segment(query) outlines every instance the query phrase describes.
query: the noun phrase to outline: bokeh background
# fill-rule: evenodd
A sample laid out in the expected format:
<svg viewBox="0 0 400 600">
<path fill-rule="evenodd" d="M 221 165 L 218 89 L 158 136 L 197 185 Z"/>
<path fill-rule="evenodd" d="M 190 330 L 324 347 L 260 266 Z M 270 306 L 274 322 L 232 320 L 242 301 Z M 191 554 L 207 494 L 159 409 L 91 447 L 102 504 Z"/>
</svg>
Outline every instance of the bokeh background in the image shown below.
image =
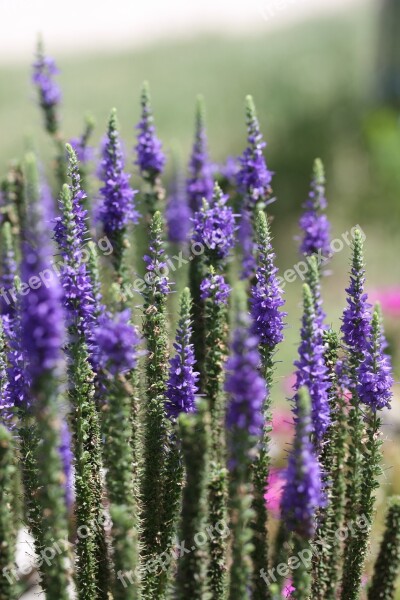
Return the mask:
<svg viewBox="0 0 400 600">
<path fill-rule="evenodd" d="M 400 375 L 400 184 L 400 0 L 219 0 L 192 3 L 182 0 L 148 0 L 144 3 L 125 0 L 103 3 L 88 0 L 60 3 L 49 0 L 0 0 L 0 175 L 4 176 L 10 159 L 21 156 L 26 148 L 34 146 L 47 165 L 54 149 L 44 132 L 29 75 L 38 33 L 42 34 L 48 54 L 54 57 L 61 71 L 63 131 L 68 139 L 80 134 L 84 116 L 89 110 L 96 120 L 95 143 L 99 142 L 104 132 L 110 108 L 117 107 L 129 165 L 136 182 L 133 155 L 135 125 L 139 118 L 139 93 L 142 80 L 149 80 L 158 131 L 167 151 L 178 147 L 182 156 L 187 158 L 192 140 L 195 97 L 199 92 L 205 96 L 211 157 L 216 163 L 241 153 L 245 145 L 244 97 L 253 94 L 267 146 L 266 155 L 269 168 L 275 172 L 273 187 L 277 200 L 270 208 L 279 267 L 283 271 L 299 261 L 295 239 L 301 206 L 307 195 L 313 159 L 320 156 L 326 166 L 328 213 L 333 225 L 333 237 L 339 237 L 358 223 L 366 234 L 367 287 L 373 298 L 382 302 L 397 379 Z M 280 355 L 274 399 L 279 410 L 284 410 L 290 390 L 290 376 L 299 335 L 301 284 L 299 279 L 285 288 L 289 316 L 285 343 Z M 393 410 L 384 415 L 385 471 L 377 507 L 383 507 L 383 494 L 400 493 L 399 439 L 400 425 L 399 393 L 396 386 Z M 328 319 L 336 326 L 344 304 L 350 252 L 347 246 L 330 263 L 330 275 L 324 278 L 323 289 Z M 172 172 L 168 166 L 166 184 Z"/>
</svg>

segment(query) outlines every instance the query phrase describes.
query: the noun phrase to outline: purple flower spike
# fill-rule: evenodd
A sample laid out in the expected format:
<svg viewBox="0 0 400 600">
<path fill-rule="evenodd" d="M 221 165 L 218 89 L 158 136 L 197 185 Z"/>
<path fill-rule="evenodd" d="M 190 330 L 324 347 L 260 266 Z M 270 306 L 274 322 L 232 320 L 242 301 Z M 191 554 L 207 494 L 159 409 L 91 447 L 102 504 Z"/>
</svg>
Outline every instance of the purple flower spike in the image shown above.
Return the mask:
<svg viewBox="0 0 400 600">
<path fill-rule="evenodd" d="M 204 198 L 202 208 L 195 214 L 193 220 L 193 240 L 205 247 L 206 253 L 219 261 L 226 260 L 235 242 L 235 220 L 232 209 L 226 205 L 228 196 L 223 194 L 216 182 L 213 196 L 210 205 Z"/>
<path fill-rule="evenodd" d="M 275 255 L 272 248 L 270 234 L 267 220 L 264 213 L 260 212 L 257 219 L 258 255 L 258 264 L 256 274 L 256 282 L 251 288 L 251 313 L 253 322 L 252 329 L 254 335 L 258 336 L 261 344 L 265 345 L 268 349 L 273 350 L 277 344 L 283 340 L 283 318 L 288 314 L 280 311 L 280 307 L 285 303 L 282 297 L 282 291 L 279 286 L 277 276 L 278 269 L 275 265 Z"/>
<path fill-rule="evenodd" d="M 191 301 L 189 289 L 185 288 L 181 298 L 180 319 L 177 331 L 174 347 L 176 351 L 175 355 L 170 361 L 170 366 L 169 377 L 166 394 L 168 399 L 166 403 L 166 410 L 170 419 L 175 420 L 183 412 L 187 413 L 195 411 L 195 396 L 198 390 L 197 383 L 199 374 L 194 371 L 195 358 L 193 345 L 191 342 L 192 335 L 191 316 Z"/>
<path fill-rule="evenodd" d="M 195 139 L 189 164 L 189 177 L 187 181 L 187 194 L 190 208 L 194 212 L 200 210 L 203 199 L 210 201 L 213 193 L 213 179 L 212 166 L 208 157 L 207 137 L 205 128 L 204 103 L 203 98 L 199 97 L 197 102 L 196 115 L 196 120 Z"/>
<path fill-rule="evenodd" d="M 61 350 L 64 338 L 63 315 L 61 302 L 62 294 L 58 278 L 54 275 L 51 279 L 46 279 L 46 284 L 38 287 L 31 287 L 28 294 L 24 294 L 22 298 L 21 315 L 22 340 L 26 355 L 29 359 L 27 366 L 27 372 L 34 390 L 40 384 L 40 380 L 59 366 L 61 359 Z M 36 278 L 39 273 L 52 272 L 51 267 L 53 252 L 48 240 L 48 231 L 45 225 L 48 221 L 48 217 L 42 212 L 46 210 L 46 204 L 38 201 L 28 209 L 28 217 L 29 229 L 26 234 L 27 238 L 22 256 L 21 273 L 22 281 L 29 282 L 32 278 Z M 36 168 L 34 157 L 27 157 L 27 169 L 33 172 Z"/>
<path fill-rule="evenodd" d="M 54 134 L 58 129 L 58 120 L 57 109 L 61 99 L 61 92 L 59 86 L 54 80 L 54 76 L 58 74 L 59 72 L 54 60 L 51 58 L 44 56 L 42 47 L 39 43 L 37 57 L 33 65 L 33 71 L 32 80 L 38 91 L 39 95 L 39 101 L 44 113 L 46 128 L 49 133 Z"/>
<path fill-rule="evenodd" d="M 316 528 L 316 511 L 325 505 L 325 498 L 322 487 L 321 469 L 314 452 L 310 437 L 312 429 L 310 414 L 310 399 L 306 388 L 301 388 L 297 394 L 296 429 L 294 444 L 290 454 L 281 504 L 282 518 L 289 530 L 293 531 L 305 539 L 313 538 Z"/>
<path fill-rule="evenodd" d="M 216 165 L 215 172 L 232 187 L 236 185 L 237 178 L 239 170 L 239 162 L 237 157 L 228 156 L 224 164 Z"/>
<path fill-rule="evenodd" d="M 11 296 L 10 292 L 15 286 L 15 277 L 17 274 L 17 266 L 15 258 L 15 254 L 12 241 L 11 226 L 9 222 L 6 222 L 2 225 L 1 234 L 2 247 L 3 246 L 1 259 L 2 263 L 2 270 L 0 281 L 0 290 L 1 294 L 0 305 L 0 312 L 3 317 L 3 325 L 7 335 L 9 335 L 9 327 L 15 315 L 16 309 L 16 305 Z"/>
<path fill-rule="evenodd" d="M 252 277 L 256 269 L 255 246 L 253 238 L 253 229 L 251 215 L 250 211 L 242 208 L 238 230 L 238 240 L 243 254 L 242 263 L 241 279 L 248 279 Z"/>
<path fill-rule="evenodd" d="M 272 190 L 271 191 L 272 172 L 268 170 L 263 154 L 263 149 L 266 145 L 262 137 L 252 96 L 246 97 L 246 108 L 248 139 L 248 145 L 242 156 L 239 160 L 241 167 L 237 175 L 237 180 L 238 188 L 244 196 L 244 208 L 251 209 L 260 202 L 265 203 L 270 197 Z"/>
<path fill-rule="evenodd" d="M 137 362 L 138 354 L 137 348 L 140 342 L 140 338 L 136 329 L 130 322 L 131 315 L 130 310 L 126 309 L 113 317 L 107 314 L 99 318 L 99 327 L 95 330 L 94 335 L 99 354 L 98 361 L 101 367 L 107 371 L 113 376 L 130 371 L 135 368 Z"/>
<path fill-rule="evenodd" d="M 200 286 L 201 298 L 203 300 L 210 298 L 214 300 L 218 304 L 227 304 L 231 290 L 230 286 L 226 283 L 224 277 L 221 275 L 216 275 L 212 267 L 209 274 L 202 282 Z"/>
<path fill-rule="evenodd" d="M 61 268 L 60 277 L 63 290 L 63 300 L 66 312 L 68 327 L 72 327 L 80 335 L 90 338 L 95 318 L 95 300 L 93 294 L 93 288 L 87 263 L 82 260 L 83 237 L 82 228 L 84 227 L 86 211 L 81 208 L 79 201 L 79 192 L 72 198 L 70 188 L 65 184 L 62 189 L 60 196 L 60 209 L 62 216 L 56 220 L 54 236 L 63 260 Z"/>
<path fill-rule="evenodd" d="M 370 310 L 371 306 L 367 301 L 368 297 L 364 290 L 365 280 L 365 268 L 363 256 L 363 246 L 362 235 L 360 231 L 356 230 L 354 234 L 353 253 L 352 264 L 350 276 L 350 284 L 346 291 L 348 295 L 347 300 L 348 305 L 343 314 L 341 330 L 343 334 L 343 340 L 353 354 L 358 356 L 358 360 L 361 360 L 366 349 L 368 340 L 370 335 Z"/>
<path fill-rule="evenodd" d="M 358 379 L 359 383 L 357 388 L 359 400 L 375 411 L 385 408 L 390 408 L 390 404 L 392 397 L 392 393 L 391 389 L 393 384 L 392 368 L 390 358 L 384 351 L 387 346 L 383 328 L 382 318 L 379 305 L 377 306 L 372 317 L 371 333 L 371 337 L 366 350 L 365 359 L 361 363 L 358 370 Z"/>
<path fill-rule="evenodd" d="M 179 166 L 176 164 L 169 196 L 168 195 L 166 210 L 166 219 L 169 241 L 177 244 L 181 244 L 187 241 L 191 227 L 191 219 L 192 213 L 189 207 Z"/>
<path fill-rule="evenodd" d="M 138 192 L 130 187 L 129 182 L 130 176 L 124 172 L 124 159 L 118 133 L 116 109 L 113 109 L 110 117 L 108 131 L 105 143 L 103 147 L 101 170 L 101 178 L 105 185 L 100 190 L 103 200 L 99 216 L 103 224 L 104 231 L 112 240 L 116 234 L 124 231 L 130 222 L 137 223 L 139 215 L 134 206 L 134 197 Z"/>
<path fill-rule="evenodd" d="M 327 208 L 327 202 L 325 196 L 325 179 L 324 168 L 321 160 L 316 159 L 314 164 L 313 175 L 309 197 L 303 206 L 304 212 L 300 219 L 299 224 L 300 228 L 303 232 L 303 236 L 300 247 L 301 253 L 307 256 L 315 254 L 327 257 L 331 256 L 330 239 L 330 224 L 326 215 L 321 212 Z"/>
<path fill-rule="evenodd" d="M 163 238 L 164 228 L 164 223 L 161 214 L 158 210 L 153 217 L 150 230 L 151 234 L 149 249 L 149 255 L 145 255 L 143 259 L 146 264 L 146 274 L 144 278 L 149 288 L 155 293 L 164 295 L 170 293 L 170 285 L 168 277 L 168 268 L 167 264 L 164 260 L 164 254 L 165 254 Z"/>
<path fill-rule="evenodd" d="M 242 325 L 236 329 L 233 336 L 232 353 L 226 364 L 227 376 L 225 389 L 229 396 L 229 401 L 226 420 L 228 428 L 245 432 L 249 436 L 254 436 L 257 440 L 261 437 L 264 421 L 262 411 L 263 403 L 267 393 L 265 381 L 259 374 L 260 358 L 258 351 L 258 338 L 252 335 L 247 326 Z M 235 454 L 235 447 L 231 451 Z"/>
<path fill-rule="evenodd" d="M 157 178 L 163 171 L 166 159 L 162 149 L 162 145 L 156 134 L 153 116 L 150 103 L 150 96 L 148 84 L 144 83 L 142 88 L 141 101 L 142 110 L 141 119 L 137 126 L 139 132 L 138 137 L 138 142 L 136 147 L 137 157 L 136 163 L 139 167 L 142 177 L 147 181 L 154 183 Z"/>
<path fill-rule="evenodd" d="M 295 363 L 297 370 L 295 388 L 298 392 L 301 387 L 306 387 L 311 398 L 313 434 L 315 445 L 319 447 L 330 424 L 330 412 L 328 390 L 330 386 L 327 369 L 324 360 L 324 347 L 321 332 L 315 314 L 313 298 L 309 286 L 305 283 L 303 287 L 304 308 L 301 333 L 301 341 L 299 349 L 299 358 Z M 297 406 L 297 393 L 295 401 L 295 410 Z"/>
</svg>

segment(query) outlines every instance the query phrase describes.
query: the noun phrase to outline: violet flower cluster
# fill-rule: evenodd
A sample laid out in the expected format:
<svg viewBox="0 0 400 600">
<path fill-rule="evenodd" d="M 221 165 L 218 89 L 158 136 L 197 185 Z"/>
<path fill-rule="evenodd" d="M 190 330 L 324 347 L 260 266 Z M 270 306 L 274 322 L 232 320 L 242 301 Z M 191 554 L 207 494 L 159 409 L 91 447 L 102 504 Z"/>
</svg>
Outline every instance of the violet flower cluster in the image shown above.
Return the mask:
<svg viewBox="0 0 400 600">
<path fill-rule="evenodd" d="M 52 58 L 44 56 L 40 47 L 39 48 L 38 54 L 33 66 L 33 71 L 32 80 L 38 91 L 40 104 L 44 112 L 46 124 L 46 129 L 53 134 L 57 131 L 58 126 L 57 107 L 61 100 L 61 91 L 54 78 L 59 72 L 55 62 Z"/>
<path fill-rule="evenodd" d="M 204 119 L 204 108 L 202 99 L 199 97 L 196 114 L 196 122 L 195 139 L 189 164 L 189 176 L 187 180 L 187 194 L 189 205 L 193 213 L 200 210 L 203 199 L 211 200 L 214 185 L 213 180 L 212 166 L 209 160 L 207 138 Z"/>
<path fill-rule="evenodd" d="M 193 219 L 193 240 L 203 246 L 207 254 L 219 261 L 225 260 L 229 255 L 235 243 L 235 220 L 232 208 L 227 205 L 228 196 L 223 194 L 218 184 L 215 184 L 214 193 L 210 204 L 204 199 L 201 209 L 196 212 Z"/>
<path fill-rule="evenodd" d="M 328 218 L 323 212 L 327 208 L 327 203 L 325 195 L 325 178 L 323 164 L 318 158 L 314 164 L 313 178 L 309 195 L 303 206 L 304 210 L 299 222 L 300 229 L 304 232 L 300 247 L 301 253 L 307 256 L 315 254 L 321 255 L 328 258 L 331 254 L 330 241 L 330 226 Z"/>
<path fill-rule="evenodd" d="M 124 172 L 124 159 L 117 127 L 116 113 L 115 108 L 111 114 L 106 140 L 102 150 L 101 174 L 101 178 L 104 184 L 100 190 L 103 200 L 102 206 L 100 207 L 99 216 L 103 224 L 103 228 L 106 235 L 113 241 L 116 233 L 124 231 L 130 222 L 137 223 L 139 218 L 139 214 L 135 208 L 134 203 L 134 197 L 138 192 L 130 187 L 129 183 L 130 175 Z"/>
<path fill-rule="evenodd" d="M 137 155 L 136 165 L 138 165 L 143 178 L 152 184 L 163 171 L 166 159 L 162 149 L 162 144 L 157 136 L 150 101 L 149 86 L 145 83 L 142 89 L 141 103 L 142 109 L 141 119 L 137 125 L 138 133 L 136 149 Z"/>
<path fill-rule="evenodd" d="M 67 185 L 64 185 L 60 198 L 60 209 L 62 216 L 57 218 L 54 230 L 54 237 L 62 257 L 62 263 L 60 271 L 60 278 L 63 290 L 63 300 L 67 315 L 67 324 L 77 328 L 78 333 L 89 339 L 93 327 L 95 306 L 94 301 L 92 284 L 87 264 L 82 259 L 82 250 L 83 246 L 82 227 L 86 214 L 81 206 L 77 194 L 71 199 L 71 193 Z"/>
<path fill-rule="evenodd" d="M 61 303 L 62 293 L 58 278 L 54 276 L 46 284 L 30 289 L 28 294 L 22 295 L 21 308 L 21 318 L 22 340 L 24 351 L 29 359 L 27 365 L 27 371 L 33 390 L 40 384 L 41 379 L 59 366 L 61 359 L 61 350 L 64 338 L 64 317 Z M 46 204 L 42 203 L 28 208 L 28 213 L 30 228 L 26 235 L 27 240 L 23 247 L 21 270 L 22 281 L 28 282 L 39 273 L 52 272 L 51 268 L 53 252 L 47 236 L 47 229 L 44 224 L 48 222 L 47 216 L 40 211 L 46 210 Z"/>
<path fill-rule="evenodd" d="M 275 264 L 275 255 L 273 251 L 268 228 L 268 224 L 264 214 L 260 212 L 258 223 L 258 255 L 257 268 L 255 278 L 255 283 L 251 288 L 251 295 L 250 299 L 252 322 L 252 333 L 258 337 L 261 344 L 272 350 L 279 343 L 283 340 L 283 332 L 284 325 L 283 320 L 286 314 L 279 309 L 285 304 L 282 295 L 282 290 L 280 289 L 277 276 L 278 270 Z"/>
<path fill-rule="evenodd" d="M 343 313 L 341 330 L 343 334 L 344 342 L 353 353 L 357 353 L 360 359 L 365 351 L 371 330 L 370 319 L 371 321 L 370 310 L 371 306 L 368 302 L 368 295 L 364 292 L 365 278 L 365 271 L 361 233 L 357 229 L 354 235 L 353 256 L 350 277 L 350 286 L 346 289 L 347 295 L 347 306 Z"/>
<path fill-rule="evenodd" d="M 263 140 L 258 121 L 253 100 L 249 95 L 246 100 L 247 130 L 248 128 L 248 145 L 243 154 L 239 159 L 240 165 L 240 169 L 237 175 L 237 183 L 238 187 L 245 199 L 243 208 L 253 209 L 256 204 L 261 201 L 267 201 L 271 193 L 272 172 L 267 167 L 263 154 L 263 150 L 266 144 Z"/>
<path fill-rule="evenodd" d="M 2 237 L 3 247 L 1 265 L 2 267 L 0 281 L 0 289 L 1 293 L 0 298 L 0 313 L 3 317 L 3 326 L 8 336 L 9 334 L 9 325 L 15 315 L 16 309 L 16 305 L 9 292 L 15 287 L 15 277 L 17 274 L 17 266 L 11 236 L 11 227 L 9 223 L 5 223 L 2 227 Z"/>
<path fill-rule="evenodd" d="M 98 354 L 98 362 L 103 369 L 115 377 L 119 374 L 123 374 L 135 368 L 138 356 L 138 346 L 140 342 L 140 338 L 136 329 L 130 322 L 131 314 L 129 308 L 112 316 L 109 314 L 102 315 L 99 319 L 98 326 L 94 333 L 94 337 Z"/>
<path fill-rule="evenodd" d="M 392 368 L 390 358 L 384 351 L 387 346 L 379 306 L 374 312 L 372 320 L 372 332 L 366 348 L 365 357 L 361 363 L 358 370 L 358 383 L 357 390 L 359 400 L 375 411 L 385 408 L 390 408 L 390 404 L 392 397 L 392 386 L 394 382 L 392 374 Z"/>
<path fill-rule="evenodd" d="M 267 391 L 265 382 L 259 373 L 260 357 L 258 350 L 258 338 L 251 334 L 247 326 L 240 326 L 234 331 L 232 346 L 232 352 L 226 366 L 227 374 L 225 389 L 229 396 L 229 402 L 227 412 L 226 422 L 229 429 L 241 430 L 249 436 L 259 439 L 261 435 L 264 422 L 262 410 Z"/>
<path fill-rule="evenodd" d="M 253 236 L 252 216 L 250 211 L 243 209 L 241 213 L 238 229 L 238 238 L 242 251 L 243 256 L 242 261 L 241 279 L 248 279 L 253 276 L 256 268 L 255 247 Z"/>
<path fill-rule="evenodd" d="M 324 347 L 321 332 L 316 319 L 313 300 L 309 286 L 305 284 L 303 288 L 304 302 L 304 311 L 302 319 L 301 338 L 299 349 L 299 359 L 295 361 L 296 373 L 295 391 L 306 386 L 311 399 L 311 406 L 313 435 L 316 446 L 320 445 L 331 422 L 328 390 L 330 386 L 327 369 L 324 359 Z M 297 403 L 295 397 L 295 408 Z"/>
<path fill-rule="evenodd" d="M 308 539 L 313 537 L 316 527 L 316 511 L 325 505 L 325 498 L 322 487 L 321 469 L 315 454 L 310 438 L 313 428 L 311 423 L 309 399 L 305 388 L 301 388 L 298 393 L 297 406 L 295 421 L 296 430 L 294 443 L 289 458 L 288 467 L 286 473 L 286 481 L 283 491 L 281 502 L 282 517 L 289 530 L 294 531 L 303 538 Z"/>
<path fill-rule="evenodd" d="M 168 238 L 172 243 L 181 244 L 187 241 L 191 227 L 191 220 L 192 212 L 188 204 L 188 200 L 186 195 L 179 168 L 176 168 L 172 182 L 170 192 L 167 201 L 165 214 L 168 232 Z"/>
<path fill-rule="evenodd" d="M 189 291 L 185 289 L 185 295 L 182 299 L 182 305 L 186 302 L 186 306 L 182 306 L 182 310 L 181 316 L 178 327 L 174 347 L 176 352 L 174 357 L 170 361 L 169 379 L 168 379 L 166 395 L 168 399 L 165 405 L 167 413 L 170 419 L 175 420 L 182 412 L 187 413 L 195 411 L 195 397 L 198 390 L 197 382 L 199 375 L 194 369 L 195 362 L 194 347 L 191 342 L 192 336 L 192 329 L 190 315 L 190 303 L 187 299 Z"/>
<path fill-rule="evenodd" d="M 202 300 L 206 300 L 208 298 L 212 298 L 218 304 L 223 305 L 227 304 L 231 290 L 230 286 L 226 283 L 224 277 L 221 275 L 216 274 L 213 272 L 203 279 L 200 286 L 201 298 Z"/>
</svg>

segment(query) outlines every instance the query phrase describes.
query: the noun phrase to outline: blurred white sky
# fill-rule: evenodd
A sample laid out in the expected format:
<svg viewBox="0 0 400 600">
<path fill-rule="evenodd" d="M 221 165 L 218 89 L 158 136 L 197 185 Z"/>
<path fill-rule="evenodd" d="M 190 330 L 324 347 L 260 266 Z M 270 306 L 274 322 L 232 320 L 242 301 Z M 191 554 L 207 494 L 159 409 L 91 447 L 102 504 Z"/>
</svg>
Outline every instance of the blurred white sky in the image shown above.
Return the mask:
<svg viewBox="0 0 400 600">
<path fill-rule="evenodd" d="M 150 43 L 164 38 L 189 36 L 204 31 L 226 33 L 277 26 L 285 21 L 316 15 L 323 11 L 336 11 L 357 3 L 364 4 L 372 0 L 113 0 L 109 3 L 102 0 L 68 0 L 63 2 L 55 0 L 0 0 L 0 61 L 5 62 L 22 58 L 32 51 L 38 31 L 42 33 L 49 51 L 76 51 L 82 48 L 115 47 L 140 45 Z"/>
</svg>

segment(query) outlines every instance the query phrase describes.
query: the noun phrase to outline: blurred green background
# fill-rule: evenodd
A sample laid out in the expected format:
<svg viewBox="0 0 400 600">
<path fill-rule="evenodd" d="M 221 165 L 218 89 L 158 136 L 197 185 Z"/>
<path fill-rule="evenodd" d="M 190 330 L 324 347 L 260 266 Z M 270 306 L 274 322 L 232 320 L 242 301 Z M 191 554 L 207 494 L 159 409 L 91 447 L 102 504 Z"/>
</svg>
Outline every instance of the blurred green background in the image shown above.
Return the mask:
<svg viewBox="0 0 400 600">
<path fill-rule="evenodd" d="M 167 150 L 179 143 L 184 157 L 188 155 L 192 141 L 195 96 L 200 92 L 205 96 L 211 157 L 215 162 L 223 162 L 227 156 L 241 153 L 245 145 L 244 97 L 250 92 L 254 97 L 262 130 L 268 143 L 266 154 L 269 167 L 275 172 L 273 187 L 277 200 L 272 206 L 274 242 L 281 271 L 289 268 L 299 260 L 295 238 L 301 205 L 307 196 L 312 163 L 317 155 L 325 162 L 327 178 L 328 213 L 333 225 L 333 237 L 339 237 L 358 223 L 367 235 L 368 289 L 375 295 L 384 297 L 389 286 L 400 296 L 400 128 L 398 109 L 400 98 L 399 0 L 388 0 L 333 16 L 306 21 L 263 33 L 237 37 L 206 36 L 184 41 L 167 42 L 142 49 L 120 52 L 54 56 L 61 69 L 59 81 L 63 91 L 63 129 L 67 138 L 78 135 L 82 128 L 84 114 L 90 110 L 97 122 L 95 139 L 98 143 L 103 133 L 111 107 L 116 106 L 130 166 L 133 172 L 134 127 L 139 118 L 139 89 L 144 78 L 150 82 L 158 132 Z M 52 146 L 41 127 L 41 119 L 30 83 L 30 59 L 27 55 L 25 64 L 0 66 L 0 173 L 4 174 L 10 158 L 21 156 L 25 148 L 33 143 L 45 161 L 51 156 Z M 275 399 L 279 400 L 289 393 L 285 384 L 292 370 L 299 333 L 301 281 L 286 285 L 287 309 L 289 313 L 286 341 L 280 354 Z M 334 257 L 330 266 L 332 274 L 324 279 L 323 288 L 328 320 L 337 325 L 344 303 L 350 251 L 346 248 Z M 400 471 L 397 444 L 386 443 L 387 479 L 384 492 L 400 491 Z M 398 314 L 392 310 L 386 315 L 388 334 L 398 377 L 400 363 Z M 385 437 L 394 440 L 400 427 L 398 391 L 392 412 L 385 418 Z"/>
</svg>

